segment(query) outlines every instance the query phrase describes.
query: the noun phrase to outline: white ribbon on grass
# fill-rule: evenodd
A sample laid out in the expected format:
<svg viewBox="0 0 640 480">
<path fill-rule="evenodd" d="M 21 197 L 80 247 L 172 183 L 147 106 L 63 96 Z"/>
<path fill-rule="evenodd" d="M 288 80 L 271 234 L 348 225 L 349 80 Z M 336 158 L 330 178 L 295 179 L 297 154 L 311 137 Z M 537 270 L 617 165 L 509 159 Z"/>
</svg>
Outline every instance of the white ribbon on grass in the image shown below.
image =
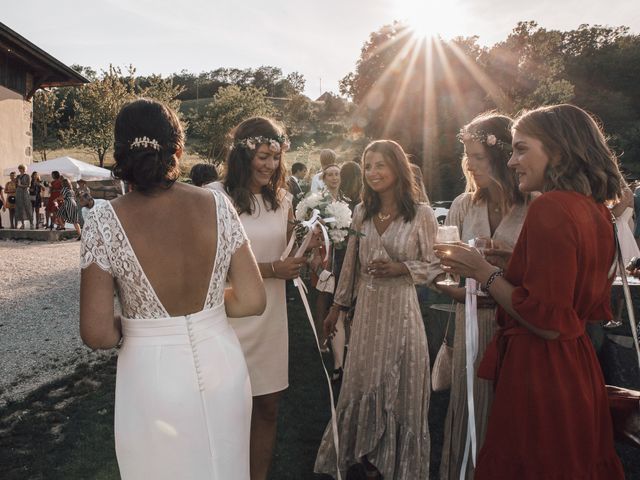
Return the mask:
<svg viewBox="0 0 640 480">
<path fill-rule="evenodd" d="M 470 450 L 474 468 L 476 464 L 477 440 L 474 401 L 474 367 L 479 347 L 479 337 L 477 311 L 477 298 L 476 294 L 478 286 L 476 280 L 472 278 L 467 278 L 465 283 L 466 291 L 465 311 L 466 363 L 466 384 L 468 414 L 467 431 L 464 454 L 460 474 L 460 480 L 465 480 L 467 466 Z"/>
<path fill-rule="evenodd" d="M 309 322 L 315 338 L 316 344 L 326 378 L 330 396 L 332 433 L 336 458 L 336 462 L 337 480 L 342 480 L 339 465 L 340 460 L 339 451 L 339 439 L 333 389 L 330 377 L 322 358 L 321 348 L 313 317 L 306 294 L 307 290 L 306 285 L 298 276 L 294 281 L 294 285 L 298 288 Z M 318 210 L 314 208 L 311 218 L 307 221 L 300 222 L 309 229 L 301 245 L 296 252 L 294 256 L 298 258 L 305 254 L 317 226 L 322 231 L 326 248 L 325 261 L 328 259 L 330 244 L 329 238 L 325 223 L 335 222 L 335 218 L 322 219 Z M 295 235 L 292 235 L 290 240 L 286 248 L 281 257 L 281 261 L 288 257 L 292 250 L 295 242 Z"/>
</svg>

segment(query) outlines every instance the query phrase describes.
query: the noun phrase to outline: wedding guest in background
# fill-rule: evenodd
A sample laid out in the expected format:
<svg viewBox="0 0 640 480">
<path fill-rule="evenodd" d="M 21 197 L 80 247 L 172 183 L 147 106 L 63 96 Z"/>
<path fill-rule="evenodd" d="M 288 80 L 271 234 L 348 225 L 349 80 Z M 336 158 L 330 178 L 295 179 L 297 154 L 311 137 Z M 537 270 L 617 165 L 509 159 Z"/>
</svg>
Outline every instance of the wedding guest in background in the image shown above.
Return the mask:
<svg viewBox="0 0 640 480">
<path fill-rule="evenodd" d="M 0 187 L 0 213 L 6 211 L 5 204 L 6 206 L 6 199 L 4 195 L 4 188 L 1 184 Z M 0 229 L 4 228 L 2 224 L 2 215 L 0 215 Z"/>
<path fill-rule="evenodd" d="M 60 173 L 57 171 L 52 171 L 51 176 L 52 176 L 52 180 L 50 184 L 49 197 L 46 208 L 46 213 L 48 225 L 47 225 L 50 230 L 55 226 L 59 229 L 62 228 L 57 216 L 58 208 L 58 200 L 61 196 L 62 190 L 62 182 Z"/>
<path fill-rule="evenodd" d="M 480 363 L 479 376 L 493 380 L 495 395 L 490 414 L 484 444 L 478 455 L 475 480 L 508 479 L 528 480 L 548 478 L 624 479 L 624 471 L 614 448 L 611 416 L 603 376 L 591 342 L 585 332 L 586 323 L 611 318 L 610 293 L 613 276 L 609 274 L 614 259 L 615 245 L 611 214 L 605 203 L 615 201 L 621 196 L 623 181 L 614 155 L 597 123 L 583 109 L 570 105 L 554 105 L 526 112 L 515 121 L 513 132 L 513 154 L 508 164 L 517 173 L 520 191 L 525 192 L 541 191 L 542 195 L 531 202 L 506 272 L 490 263 L 476 250 L 465 245 L 436 244 L 436 252 L 447 271 L 479 281 L 500 305 L 497 318 L 500 328 Z"/>
<path fill-rule="evenodd" d="M 26 172 L 26 166 L 22 164 L 18 166 L 19 173 L 16 179 L 15 208 L 15 218 L 16 228 L 18 228 L 18 222 L 20 222 L 20 229 L 25 229 L 25 221 L 29 220 L 31 228 L 33 228 L 32 209 L 31 203 L 29 195 L 30 179 L 29 175 Z"/>
<path fill-rule="evenodd" d="M 322 177 L 324 173 L 324 168 L 329 165 L 333 164 L 337 164 L 337 155 L 334 150 L 328 149 L 323 149 L 320 153 L 320 162 L 321 170 L 313 176 L 311 181 L 310 192 L 313 193 L 321 191 L 324 187 L 324 184 L 322 180 Z"/>
<path fill-rule="evenodd" d="M 249 244 L 234 209 L 224 195 L 178 182 L 180 174 L 179 160 L 184 146 L 184 132 L 175 112 L 157 101 L 142 99 L 126 104 L 116 117 L 113 178 L 127 181 L 134 189 L 110 202 L 95 203 L 86 221 L 81 252 L 81 286 L 80 325 L 83 341 L 92 348 L 113 348 L 123 339 L 119 350 L 115 398 L 115 444 L 120 476 L 125 480 L 154 479 L 230 479 L 249 480 L 249 443 L 251 395 L 247 369 L 238 340 L 228 323 L 228 318 L 259 314 L 265 307 L 265 292 Z M 115 316 L 113 294 L 118 294 L 123 317 Z"/>
<path fill-rule="evenodd" d="M 438 225 L 432 209 L 418 200 L 418 194 L 408 160 L 400 145 L 390 140 L 379 140 L 368 145 L 363 154 L 365 180 L 362 203 L 355 210 L 353 228 L 363 233 L 362 238 L 350 237 L 333 305 L 325 321 L 325 333 L 330 334 L 333 330 L 341 309 L 349 308 L 355 297 L 356 302 L 351 335 L 341 391 L 336 408 L 340 449 L 339 468 L 344 474 L 351 465 L 361 462 L 368 478 L 401 479 L 423 479 L 429 477 L 430 440 L 427 415 L 430 395 L 430 377 L 426 335 L 414 284 L 430 282 L 429 261 Z M 336 460 L 331 423 L 323 436 L 314 468 L 316 472 L 336 476 Z"/>
<path fill-rule="evenodd" d="M 82 193 L 86 193 L 91 194 L 91 190 L 86 180 L 80 178 L 77 182 L 77 188 L 76 192 L 78 196 Z"/>
<path fill-rule="evenodd" d="M 429 203 L 428 195 L 427 195 L 421 168 L 417 165 L 413 163 L 409 163 L 419 192 L 419 200 L 422 202 Z"/>
<path fill-rule="evenodd" d="M 5 188 L 5 195 L 6 201 L 5 206 L 9 213 L 10 224 L 9 228 L 14 229 L 16 228 L 15 212 L 16 202 L 16 176 L 15 172 L 10 172 L 10 180 L 6 183 Z"/>
<path fill-rule="evenodd" d="M 190 177 L 192 182 L 194 186 L 202 187 L 210 183 L 215 182 L 219 178 L 216 166 L 210 163 L 200 163 L 193 166 L 190 171 Z"/>
<path fill-rule="evenodd" d="M 62 203 L 57 212 L 57 216 L 60 220 L 61 224 L 63 225 L 62 230 L 64 230 L 64 226 L 67 222 L 73 225 L 78 235 L 78 240 L 80 240 L 81 234 L 81 230 L 79 217 L 79 213 L 75 197 L 75 193 L 69 179 L 63 177 L 61 195 Z"/>
<path fill-rule="evenodd" d="M 311 283 L 314 288 L 318 285 L 319 277 L 323 271 L 336 275 L 335 254 L 341 255 L 330 245 L 328 254 L 324 244 L 315 249 L 310 261 L 311 269 Z M 323 170 L 323 174 L 321 178 L 324 184 L 322 193 L 328 196 L 328 201 L 332 202 L 345 200 L 340 191 L 340 167 L 335 164 L 329 164 Z M 318 292 L 316 299 L 316 314 L 315 319 L 320 344 L 326 352 L 327 338 L 324 334 L 323 329 L 323 323 L 333 299 L 333 291 L 323 291 Z M 342 365 L 341 360 L 335 367 L 334 375 L 337 376 L 341 375 Z M 343 357 L 341 353 L 337 357 L 339 358 Z M 323 260 L 328 257 L 327 262 Z"/>
<path fill-rule="evenodd" d="M 529 194 L 520 193 L 515 172 L 508 167 L 512 140 L 511 128 L 513 123 L 509 117 L 490 112 L 478 116 L 462 128 L 458 138 L 464 145 L 462 168 L 466 178 L 466 191 L 454 199 L 444 224 L 457 226 L 461 241 L 466 243 L 474 239 L 482 239 L 487 243 L 485 253 L 488 259 L 504 268 L 509 255 L 518 239 L 526 213 Z M 439 479 L 460 479 L 467 437 L 468 421 L 466 367 L 465 302 L 466 293 L 464 287 L 439 285 L 434 283 L 435 287 L 456 301 L 452 381 L 449 404 L 445 421 L 444 438 Z M 493 395 L 493 384 L 487 380 L 476 378 L 474 374 L 473 395 L 476 436 L 478 448 L 483 444 Z M 498 329 L 496 318 L 496 303 L 489 297 L 479 296 L 477 316 L 478 334 L 478 356 L 474 366 L 474 373 L 487 346 Z M 466 463 L 465 478 L 473 479 L 473 464 L 470 459 Z M 438 264 L 434 261 L 433 268 L 441 272 Z"/>
<path fill-rule="evenodd" d="M 283 392 L 288 386 L 288 336 L 285 280 L 297 278 L 305 262 L 304 258 L 287 257 L 284 261 L 280 259 L 293 232 L 293 213 L 290 195 L 285 188 L 286 174 L 284 154 L 290 147 L 284 128 L 273 120 L 262 117 L 254 117 L 241 122 L 230 134 L 232 142 L 226 160 L 226 173 L 222 181 L 207 185 L 212 189 L 226 193 L 235 207 L 253 249 L 264 283 L 267 296 L 267 307 L 262 315 L 232 320 L 231 324 L 239 338 L 247 363 L 251 382 L 253 405 L 251 421 L 251 480 L 266 480 L 270 467 L 276 435 L 279 402 Z"/>
<path fill-rule="evenodd" d="M 355 207 L 361 200 L 361 194 L 363 186 L 362 174 L 362 170 L 358 162 L 349 161 L 342 164 L 340 171 L 340 189 L 352 212 L 354 211 Z"/>
<path fill-rule="evenodd" d="M 294 212 L 298 204 L 304 194 L 301 184 L 301 182 L 307 174 L 307 169 L 306 165 L 300 162 L 297 162 L 292 165 L 291 170 L 292 174 L 288 180 L 288 189 L 292 196 L 292 200 Z"/>
<path fill-rule="evenodd" d="M 31 181 L 29 189 L 29 193 L 32 209 L 31 225 L 38 229 L 42 223 L 44 229 L 44 222 L 41 222 L 40 211 L 42 204 L 42 195 L 43 187 L 40 175 L 36 172 L 31 173 Z"/>
</svg>

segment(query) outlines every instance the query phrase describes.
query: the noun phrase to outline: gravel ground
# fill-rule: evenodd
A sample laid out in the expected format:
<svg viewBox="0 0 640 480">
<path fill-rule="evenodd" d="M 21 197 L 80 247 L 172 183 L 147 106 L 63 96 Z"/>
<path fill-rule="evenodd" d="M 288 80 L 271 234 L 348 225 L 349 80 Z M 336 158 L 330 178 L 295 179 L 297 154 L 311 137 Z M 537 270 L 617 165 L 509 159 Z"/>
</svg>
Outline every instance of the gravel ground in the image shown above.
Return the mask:
<svg viewBox="0 0 640 480">
<path fill-rule="evenodd" d="M 92 363 L 104 357 L 105 353 L 93 352 L 82 344 L 79 334 L 79 255 L 80 243 L 74 240 L 56 243 L 0 241 L 0 408 L 9 401 L 21 399 L 37 387 L 72 372 L 79 362 Z"/>
</svg>

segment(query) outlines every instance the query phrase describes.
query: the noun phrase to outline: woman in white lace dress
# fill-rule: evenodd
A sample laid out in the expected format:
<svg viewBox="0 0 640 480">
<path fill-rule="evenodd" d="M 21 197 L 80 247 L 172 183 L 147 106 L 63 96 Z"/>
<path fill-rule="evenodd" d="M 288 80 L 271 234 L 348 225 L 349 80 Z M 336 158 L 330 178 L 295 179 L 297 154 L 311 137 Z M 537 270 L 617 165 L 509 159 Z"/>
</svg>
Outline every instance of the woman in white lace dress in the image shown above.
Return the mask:
<svg viewBox="0 0 640 480">
<path fill-rule="evenodd" d="M 234 210 L 224 195 L 175 182 L 179 175 L 178 161 L 184 144 L 183 130 L 174 112 L 162 104 L 149 100 L 137 100 L 121 109 L 115 124 L 114 176 L 133 184 L 133 191 L 115 200 L 95 205 L 86 220 L 81 253 L 81 292 L 80 325 L 83 341 L 92 348 L 113 348 L 122 340 L 117 373 L 115 415 L 116 452 L 122 479 L 249 479 L 249 440 L 251 409 L 251 393 L 247 367 L 237 338 L 226 318 L 259 314 L 265 308 L 265 294 L 259 272 L 243 229 Z M 121 317 L 114 314 L 114 286 L 123 311 Z M 232 287 L 224 290 L 227 277 Z"/>
</svg>

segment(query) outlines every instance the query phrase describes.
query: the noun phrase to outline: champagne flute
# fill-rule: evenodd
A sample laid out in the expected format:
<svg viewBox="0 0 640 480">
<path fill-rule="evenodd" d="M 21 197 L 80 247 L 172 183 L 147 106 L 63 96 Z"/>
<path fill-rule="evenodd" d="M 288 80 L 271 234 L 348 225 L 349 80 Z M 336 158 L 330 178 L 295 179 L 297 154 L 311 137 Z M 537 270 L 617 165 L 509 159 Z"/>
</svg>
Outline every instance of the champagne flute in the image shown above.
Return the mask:
<svg viewBox="0 0 640 480">
<path fill-rule="evenodd" d="M 475 237 L 473 240 L 473 245 L 484 258 L 485 256 L 485 250 L 493 248 L 493 241 L 491 238 L 483 237 Z M 488 293 L 484 291 L 478 282 L 478 287 L 476 291 L 476 296 L 488 296 Z"/>
<path fill-rule="evenodd" d="M 374 271 L 371 268 L 371 264 L 376 261 L 384 260 L 386 257 L 386 252 L 384 248 L 380 246 L 372 249 L 370 252 L 368 259 L 368 270 L 369 276 L 367 284 L 367 289 L 371 291 L 375 291 L 376 287 L 373 282 L 373 277 L 370 272 Z"/>
<path fill-rule="evenodd" d="M 460 242 L 460 238 L 458 228 L 457 226 L 439 226 L 437 231 L 436 238 L 436 243 L 443 244 L 455 244 Z M 444 279 L 437 282 L 438 285 L 449 286 L 457 286 L 458 282 L 454 280 L 448 272 L 447 272 Z"/>
</svg>

